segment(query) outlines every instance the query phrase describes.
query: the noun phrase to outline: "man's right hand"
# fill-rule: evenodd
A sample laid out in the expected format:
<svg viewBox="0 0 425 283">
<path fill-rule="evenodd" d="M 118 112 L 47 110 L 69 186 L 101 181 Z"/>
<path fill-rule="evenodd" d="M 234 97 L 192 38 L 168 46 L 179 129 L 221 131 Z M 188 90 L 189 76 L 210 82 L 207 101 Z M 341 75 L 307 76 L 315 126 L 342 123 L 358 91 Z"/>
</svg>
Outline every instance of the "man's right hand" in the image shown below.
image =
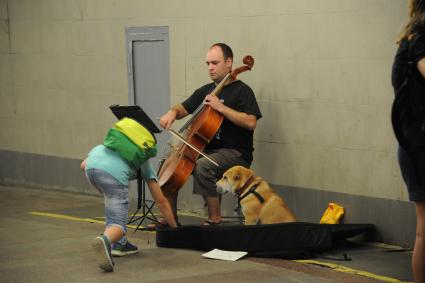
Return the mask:
<svg viewBox="0 0 425 283">
<path fill-rule="evenodd" d="M 170 129 L 170 128 L 176 119 L 177 114 L 175 110 L 171 109 L 161 117 L 159 121 L 160 126 L 167 130 Z"/>
</svg>

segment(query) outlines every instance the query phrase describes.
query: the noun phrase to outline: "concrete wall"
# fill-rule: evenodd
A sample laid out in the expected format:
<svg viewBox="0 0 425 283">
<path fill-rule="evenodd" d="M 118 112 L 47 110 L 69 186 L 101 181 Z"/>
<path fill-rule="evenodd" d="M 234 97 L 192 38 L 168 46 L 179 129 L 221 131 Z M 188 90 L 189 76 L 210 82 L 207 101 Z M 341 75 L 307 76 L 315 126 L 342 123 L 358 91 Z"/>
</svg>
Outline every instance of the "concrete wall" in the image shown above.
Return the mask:
<svg viewBox="0 0 425 283">
<path fill-rule="evenodd" d="M 254 170 L 284 193 L 285 188 L 297 188 L 304 193 L 292 198 L 297 209 L 307 210 L 318 219 L 329 201 L 338 193 L 345 196 L 343 205 L 350 207 L 351 199 L 373 199 L 391 205 L 394 201 L 403 203 L 408 200 L 396 160 L 396 145 L 389 118 L 393 94 L 390 82 L 390 69 L 396 46 L 394 41 L 407 17 L 406 0 L 236 0 L 230 1 L 168 0 L 0 0 L 0 128 L 1 174 L 3 182 L 35 184 L 55 188 L 70 188 L 75 191 L 86 191 L 79 182 L 70 184 L 60 179 L 50 180 L 51 163 L 32 163 L 41 175 L 36 181 L 28 180 L 28 175 L 5 169 L 8 164 L 17 165 L 21 160 L 45 160 L 45 155 L 56 158 L 55 166 L 71 171 L 70 176 L 77 175 L 78 168 L 72 169 L 93 145 L 99 143 L 114 120 L 107 107 L 112 104 L 126 104 L 128 98 L 125 44 L 125 27 L 146 26 L 170 26 L 171 104 L 179 102 L 192 93 L 195 88 L 208 81 L 204 60 L 206 50 L 214 42 L 226 42 L 234 49 L 236 66 L 240 66 L 243 55 L 250 54 L 256 59 L 253 70 L 239 76 L 254 89 L 264 116 L 259 122 L 255 137 Z M 376 223 L 376 210 L 372 205 L 359 210 L 347 210 L 347 219 Z M 306 195 L 304 190 L 311 192 L 311 197 L 321 195 L 317 210 L 299 207 Z M 398 209 L 380 213 L 411 217 L 412 205 L 400 205 Z M 189 188 L 182 196 L 182 206 L 199 211 L 199 203 L 192 207 Z M 390 242 L 406 242 L 393 237 Z M 405 229 L 412 231 L 413 222 Z M 7 165 L 3 157 L 8 156 Z"/>
</svg>

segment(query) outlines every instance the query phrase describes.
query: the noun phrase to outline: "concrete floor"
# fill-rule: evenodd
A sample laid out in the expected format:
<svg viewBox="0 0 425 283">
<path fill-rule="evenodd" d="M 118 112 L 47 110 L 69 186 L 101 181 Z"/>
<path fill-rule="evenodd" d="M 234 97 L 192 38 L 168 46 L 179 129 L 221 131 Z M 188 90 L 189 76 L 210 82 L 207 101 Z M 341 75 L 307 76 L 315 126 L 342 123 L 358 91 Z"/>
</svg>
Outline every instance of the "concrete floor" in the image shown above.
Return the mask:
<svg viewBox="0 0 425 283">
<path fill-rule="evenodd" d="M 336 282 L 412 282 L 410 267 L 411 252 L 377 245 L 358 245 L 342 246 L 331 253 L 324 254 L 308 262 L 248 257 L 235 262 L 206 259 L 200 255 L 204 252 L 199 251 L 157 248 L 155 244 L 155 232 L 138 231 L 129 233 L 129 239 L 140 248 L 140 253 L 122 258 L 115 258 L 115 272 L 105 273 L 98 269 L 90 245 L 91 239 L 103 231 L 103 199 L 99 197 L 48 191 L 27 188 L 0 186 L 0 282 L 172 282 L 307 282 L 321 283 Z M 352 261 L 340 261 L 341 256 L 345 251 Z"/>
</svg>

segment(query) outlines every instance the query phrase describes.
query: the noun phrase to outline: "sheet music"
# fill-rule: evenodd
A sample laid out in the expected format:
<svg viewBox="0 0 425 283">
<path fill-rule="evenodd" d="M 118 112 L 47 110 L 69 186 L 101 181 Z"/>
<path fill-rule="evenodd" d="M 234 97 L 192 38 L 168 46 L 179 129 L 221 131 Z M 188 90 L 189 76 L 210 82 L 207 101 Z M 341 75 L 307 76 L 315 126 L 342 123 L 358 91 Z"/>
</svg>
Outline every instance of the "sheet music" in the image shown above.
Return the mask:
<svg viewBox="0 0 425 283">
<path fill-rule="evenodd" d="M 228 251 L 217 249 L 215 249 L 206 253 L 202 254 L 202 256 L 207 258 L 224 260 L 231 261 L 235 261 L 239 259 L 248 254 L 247 252 L 239 251 Z"/>
</svg>

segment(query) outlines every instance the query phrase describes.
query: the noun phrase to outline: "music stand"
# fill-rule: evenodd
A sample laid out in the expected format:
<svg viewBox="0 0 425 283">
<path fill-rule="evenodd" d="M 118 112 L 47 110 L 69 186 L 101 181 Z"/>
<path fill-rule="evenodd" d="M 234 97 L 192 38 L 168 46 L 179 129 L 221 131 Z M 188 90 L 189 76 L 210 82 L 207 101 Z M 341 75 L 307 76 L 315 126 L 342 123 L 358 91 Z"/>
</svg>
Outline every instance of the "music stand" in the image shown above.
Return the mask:
<svg viewBox="0 0 425 283">
<path fill-rule="evenodd" d="M 146 200 L 145 191 L 146 193 L 146 186 L 145 182 L 141 176 L 141 171 L 139 168 L 137 171 L 137 190 L 138 192 L 137 209 L 132 216 L 128 222 L 128 224 L 139 221 L 135 231 L 137 231 L 146 218 L 147 219 L 157 222 L 157 217 L 153 214 L 152 210 L 155 204 L 154 200 Z M 135 120 L 146 128 L 152 135 L 156 139 L 154 135 L 156 133 L 161 133 L 161 131 L 143 110 L 137 105 L 128 106 L 112 105 L 110 108 L 114 115 L 119 119 L 126 117 L 131 118 Z M 135 217 L 141 208 L 142 210 L 142 216 Z"/>
</svg>

